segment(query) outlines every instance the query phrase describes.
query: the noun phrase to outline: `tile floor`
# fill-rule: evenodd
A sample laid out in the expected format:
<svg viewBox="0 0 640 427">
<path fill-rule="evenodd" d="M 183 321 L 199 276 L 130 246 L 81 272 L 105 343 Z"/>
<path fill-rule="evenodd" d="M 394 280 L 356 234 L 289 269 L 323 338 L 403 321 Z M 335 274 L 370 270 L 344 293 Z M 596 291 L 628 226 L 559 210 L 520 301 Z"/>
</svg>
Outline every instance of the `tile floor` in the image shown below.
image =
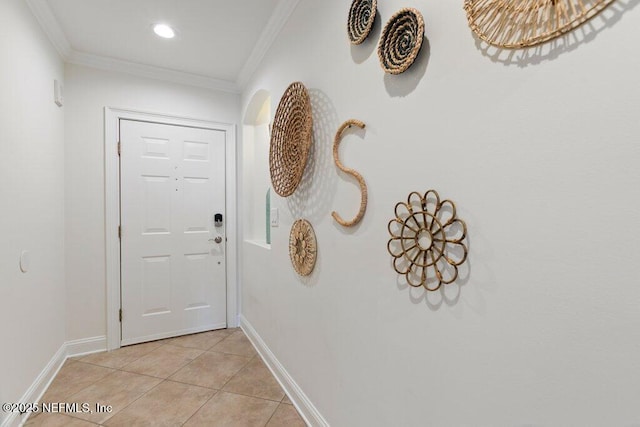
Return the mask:
<svg viewBox="0 0 640 427">
<path fill-rule="evenodd" d="M 240 329 L 225 329 L 130 346 L 111 352 L 104 352 L 67 360 L 41 400 L 47 402 L 79 403 L 78 411 L 61 409 L 56 413 L 34 413 L 26 422 L 26 426 L 80 427 L 100 425 L 109 426 L 222 426 L 298 427 L 306 425 L 277 382 Z M 98 404 L 112 406 L 112 412 L 98 412 L 94 406 Z M 89 405 L 87 412 L 82 411 L 84 403 Z"/>
</svg>

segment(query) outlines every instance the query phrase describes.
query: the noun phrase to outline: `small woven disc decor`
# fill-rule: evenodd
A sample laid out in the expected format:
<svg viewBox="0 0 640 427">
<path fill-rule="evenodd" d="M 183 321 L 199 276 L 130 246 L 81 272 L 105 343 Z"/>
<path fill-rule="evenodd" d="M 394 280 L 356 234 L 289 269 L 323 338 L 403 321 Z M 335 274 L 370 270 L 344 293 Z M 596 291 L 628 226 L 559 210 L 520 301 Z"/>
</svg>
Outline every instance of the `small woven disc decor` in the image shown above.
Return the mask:
<svg viewBox="0 0 640 427">
<path fill-rule="evenodd" d="M 378 47 L 378 56 L 382 67 L 386 73 L 393 74 L 399 74 L 407 70 L 412 64 L 416 58 L 422 45 L 424 34 L 424 21 L 420 12 L 412 8 L 404 8 L 391 17 L 384 27 Z"/>
<path fill-rule="evenodd" d="M 302 276 L 308 276 L 313 270 L 316 262 L 317 252 L 317 243 L 315 233 L 310 223 L 304 219 L 298 219 L 293 224 L 290 232 L 289 243 L 289 252 L 291 261 L 296 272 Z"/>
<path fill-rule="evenodd" d="M 473 32 L 482 40 L 492 45 L 503 48 L 512 49 L 530 47 L 556 38 L 574 29 L 595 16 L 614 0 L 466 0 L 464 6 L 469 24 Z"/>
<path fill-rule="evenodd" d="M 305 86 L 299 82 L 294 82 L 287 88 L 280 101 L 276 111 L 271 134 L 269 158 L 269 166 L 272 185 L 276 193 L 283 197 L 287 197 L 294 193 L 300 182 L 305 168 L 312 141 L 312 119 L 310 99 L 309 94 Z"/>
<path fill-rule="evenodd" d="M 355 45 L 361 44 L 368 36 L 373 26 L 377 10 L 377 0 L 353 0 L 349 13 L 348 20 L 348 34 L 350 42 Z"/>
<path fill-rule="evenodd" d="M 466 225 L 463 220 L 457 218 L 455 204 L 449 200 L 441 201 L 436 190 L 429 190 L 423 195 L 417 192 L 410 193 L 406 203 L 400 202 L 395 205 L 395 218 L 389 222 L 388 229 L 391 236 L 387 246 L 389 252 L 393 258 L 393 266 L 398 274 L 406 276 L 407 283 L 415 288 L 421 286 L 430 291 L 435 291 L 445 284 L 453 283 L 458 278 L 458 267 L 467 260 L 467 247 L 464 242 L 466 235 Z"/>
</svg>

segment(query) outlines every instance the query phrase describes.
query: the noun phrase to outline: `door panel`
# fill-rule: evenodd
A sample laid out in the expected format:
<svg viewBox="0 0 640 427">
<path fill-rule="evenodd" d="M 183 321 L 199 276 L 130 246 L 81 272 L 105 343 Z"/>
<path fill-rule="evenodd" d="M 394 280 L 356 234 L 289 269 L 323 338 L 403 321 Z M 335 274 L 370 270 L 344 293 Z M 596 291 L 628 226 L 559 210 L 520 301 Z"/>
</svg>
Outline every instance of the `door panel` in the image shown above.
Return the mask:
<svg viewBox="0 0 640 427">
<path fill-rule="evenodd" d="M 214 227 L 214 213 L 225 213 L 225 132 L 221 131 L 126 120 L 120 120 L 121 159 L 121 289 L 123 314 L 122 329 L 122 345 L 196 332 L 226 327 L 226 274 L 224 226 Z M 215 242 L 216 237 L 222 238 L 220 243 Z"/>
</svg>

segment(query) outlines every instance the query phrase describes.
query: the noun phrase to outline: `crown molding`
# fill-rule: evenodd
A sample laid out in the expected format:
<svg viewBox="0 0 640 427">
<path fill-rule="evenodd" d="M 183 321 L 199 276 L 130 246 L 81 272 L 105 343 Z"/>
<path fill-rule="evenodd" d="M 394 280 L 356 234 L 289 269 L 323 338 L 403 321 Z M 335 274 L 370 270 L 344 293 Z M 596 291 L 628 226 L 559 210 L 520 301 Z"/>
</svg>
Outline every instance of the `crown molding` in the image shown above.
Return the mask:
<svg viewBox="0 0 640 427">
<path fill-rule="evenodd" d="M 233 93 L 240 93 L 253 75 L 269 49 L 272 45 L 298 4 L 300 0 L 280 0 L 259 37 L 257 42 L 239 74 L 236 82 L 228 81 L 165 68 L 141 64 L 77 51 L 73 49 L 54 14 L 46 0 L 25 0 L 35 17 L 53 45 L 65 62 L 109 71 L 125 73 L 142 77 Z"/>
<path fill-rule="evenodd" d="M 124 73 L 142 77 L 187 85 L 214 90 L 235 93 L 240 93 L 239 89 L 234 82 L 227 81 L 165 68 L 141 64 L 72 50 L 66 62 L 70 63 L 108 71 Z"/>
<path fill-rule="evenodd" d="M 55 48 L 63 59 L 66 59 L 72 53 L 72 48 L 53 13 L 46 0 L 26 0 L 26 2 L 36 19 Z"/>
<path fill-rule="evenodd" d="M 236 84 L 239 89 L 243 89 L 255 72 L 267 52 L 274 42 L 298 4 L 300 0 L 280 0 L 261 34 L 260 35 L 254 48 L 239 74 Z"/>
</svg>

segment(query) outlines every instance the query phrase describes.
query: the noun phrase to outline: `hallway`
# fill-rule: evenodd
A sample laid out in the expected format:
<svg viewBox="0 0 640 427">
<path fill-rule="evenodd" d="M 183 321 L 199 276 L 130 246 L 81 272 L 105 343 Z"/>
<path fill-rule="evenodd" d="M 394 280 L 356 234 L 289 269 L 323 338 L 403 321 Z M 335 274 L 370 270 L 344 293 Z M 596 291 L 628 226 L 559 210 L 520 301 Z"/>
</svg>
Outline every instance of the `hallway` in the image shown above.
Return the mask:
<svg viewBox="0 0 640 427">
<path fill-rule="evenodd" d="M 213 331 L 124 347 L 115 351 L 98 353 L 67 360 L 41 400 L 50 403 L 78 403 L 77 411 L 65 413 L 61 407 L 58 413 L 35 414 L 27 420 L 26 426 L 64 426 L 77 427 L 101 425 L 112 426 L 149 426 L 153 425 L 174 426 L 302 426 L 306 425 L 240 328 Z M 102 411 L 96 410 L 96 404 L 101 405 Z M 105 409 L 110 405 L 112 410 Z"/>
</svg>

